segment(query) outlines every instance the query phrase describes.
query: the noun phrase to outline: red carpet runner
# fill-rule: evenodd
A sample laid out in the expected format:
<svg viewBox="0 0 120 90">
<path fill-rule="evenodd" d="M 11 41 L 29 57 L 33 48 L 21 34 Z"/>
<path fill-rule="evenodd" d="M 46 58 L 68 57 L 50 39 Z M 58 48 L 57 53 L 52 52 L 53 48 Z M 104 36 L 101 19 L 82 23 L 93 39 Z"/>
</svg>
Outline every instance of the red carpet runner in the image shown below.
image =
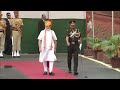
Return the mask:
<svg viewBox="0 0 120 90">
<path fill-rule="evenodd" d="M 58 68 L 54 66 L 54 70 L 55 74 L 54 76 L 44 75 L 43 74 L 43 65 L 37 61 L 18 61 L 10 62 L 6 61 L 8 62 L 0 62 L 0 66 L 5 65 L 11 65 L 15 67 L 21 72 L 23 73 L 31 79 L 77 79 L 77 78 L 73 76 L 73 75 L 66 72 L 65 71 Z"/>
</svg>

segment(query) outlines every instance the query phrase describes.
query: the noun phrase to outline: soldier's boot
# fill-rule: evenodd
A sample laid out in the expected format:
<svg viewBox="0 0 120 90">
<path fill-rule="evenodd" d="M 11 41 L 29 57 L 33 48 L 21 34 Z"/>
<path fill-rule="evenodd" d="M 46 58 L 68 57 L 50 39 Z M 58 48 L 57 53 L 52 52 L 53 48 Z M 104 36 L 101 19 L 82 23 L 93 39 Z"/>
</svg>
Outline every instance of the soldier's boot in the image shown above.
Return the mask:
<svg viewBox="0 0 120 90">
<path fill-rule="evenodd" d="M 20 57 L 20 54 L 18 50 L 17 52 L 17 56 Z"/>
<path fill-rule="evenodd" d="M 14 57 L 14 52 L 12 50 L 12 57 Z"/>
<path fill-rule="evenodd" d="M 1 51 L 0 54 L 0 58 L 3 58 L 3 51 Z"/>
<path fill-rule="evenodd" d="M 17 55 L 15 50 L 13 56 L 14 57 L 18 56 Z"/>
</svg>

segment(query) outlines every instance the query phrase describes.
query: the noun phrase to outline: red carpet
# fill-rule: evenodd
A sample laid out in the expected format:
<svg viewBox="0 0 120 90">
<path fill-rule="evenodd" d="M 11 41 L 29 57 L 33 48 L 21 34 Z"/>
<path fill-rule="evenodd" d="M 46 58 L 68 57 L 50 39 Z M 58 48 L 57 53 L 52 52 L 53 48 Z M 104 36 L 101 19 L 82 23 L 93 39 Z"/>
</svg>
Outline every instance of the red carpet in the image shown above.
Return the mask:
<svg viewBox="0 0 120 90">
<path fill-rule="evenodd" d="M 54 67 L 55 76 L 54 74 L 54 76 L 44 75 L 43 74 L 43 68 L 42 63 L 40 63 L 37 61 L 20 61 L 10 62 L 6 61 L 8 62 L 0 62 L 0 66 L 5 65 L 11 65 L 15 67 L 21 72 L 23 73 L 31 79 L 77 79 L 77 78 L 73 76 L 74 75 L 68 73 L 63 70 L 59 69 L 60 68 Z"/>
</svg>

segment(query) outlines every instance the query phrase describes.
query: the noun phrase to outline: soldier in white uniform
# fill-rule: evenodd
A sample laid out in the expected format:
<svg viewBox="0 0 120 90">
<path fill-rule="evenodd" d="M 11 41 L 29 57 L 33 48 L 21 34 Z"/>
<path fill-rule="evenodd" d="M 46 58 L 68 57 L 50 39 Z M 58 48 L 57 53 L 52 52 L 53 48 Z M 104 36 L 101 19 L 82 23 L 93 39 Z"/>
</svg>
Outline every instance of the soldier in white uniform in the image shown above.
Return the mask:
<svg viewBox="0 0 120 90">
<path fill-rule="evenodd" d="M 2 12 L 0 10 L 0 57 L 3 58 L 3 54 L 5 42 L 5 36 L 6 26 L 6 22 L 3 18 L 2 20 Z"/>
<path fill-rule="evenodd" d="M 92 29 L 92 25 L 91 18 L 92 17 L 88 16 L 87 25 L 87 35 Z"/>
<path fill-rule="evenodd" d="M 91 16 L 88 16 L 87 25 L 87 37 L 91 37 L 91 33 L 93 26 L 92 28 Z M 87 48 L 90 46 L 87 40 Z"/>
<path fill-rule="evenodd" d="M 41 31 L 38 37 L 39 53 L 40 51 L 39 61 L 43 63 L 44 71 L 43 75 L 47 75 L 47 71 L 48 73 L 47 68 L 47 61 L 49 61 L 49 75 L 54 75 L 55 73 L 53 71 L 53 65 L 55 60 L 57 60 L 55 55 L 57 43 L 57 38 L 54 31 L 52 30 L 51 29 L 52 24 L 51 21 L 46 21 L 45 24 L 45 29 Z"/>
</svg>

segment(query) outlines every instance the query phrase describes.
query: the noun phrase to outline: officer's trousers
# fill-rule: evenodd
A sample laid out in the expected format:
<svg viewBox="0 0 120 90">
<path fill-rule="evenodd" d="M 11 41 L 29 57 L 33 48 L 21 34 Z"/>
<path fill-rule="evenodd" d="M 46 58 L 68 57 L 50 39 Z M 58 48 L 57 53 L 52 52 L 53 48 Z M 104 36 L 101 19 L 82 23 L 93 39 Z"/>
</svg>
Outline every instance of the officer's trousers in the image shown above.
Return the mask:
<svg viewBox="0 0 120 90">
<path fill-rule="evenodd" d="M 3 32 L 0 32 L 0 51 L 4 51 L 5 38 L 5 34 L 4 36 Z"/>
<path fill-rule="evenodd" d="M 12 53 L 12 40 L 10 36 L 6 36 L 8 35 L 6 33 L 5 44 L 5 53 L 10 53 L 8 54 Z"/>
<path fill-rule="evenodd" d="M 78 66 L 78 59 L 79 45 L 77 44 L 70 44 L 70 46 L 68 46 L 68 54 L 67 58 L 68 66 L 69 71 L 71 71 L 71 64 L 72 56 L 74 56 L 74 72 L 77 72 Z"/>
<path fill-rule="evenodd" d="M 12 33 L 13 37 L 13 49 L 12 47 L 13 52 L 17 51 L 21 51 L 21 36 L 19 32 L 20 31 L 14 31 L 13 29 Z"/>
</svg>

